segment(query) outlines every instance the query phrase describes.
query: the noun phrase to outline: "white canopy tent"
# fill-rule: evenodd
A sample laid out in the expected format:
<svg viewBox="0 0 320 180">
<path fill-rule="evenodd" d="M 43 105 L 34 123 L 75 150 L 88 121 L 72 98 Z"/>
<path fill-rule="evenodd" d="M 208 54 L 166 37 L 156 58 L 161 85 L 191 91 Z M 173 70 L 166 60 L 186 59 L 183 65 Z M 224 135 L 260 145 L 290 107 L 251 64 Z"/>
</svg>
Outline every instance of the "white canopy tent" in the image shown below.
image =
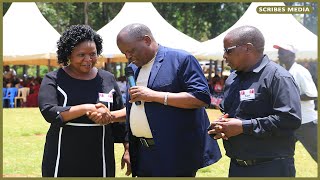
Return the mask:
<svg viewBox="0 0 320 180">
<path fill-rule="evenodd" d="M 56 49 L 56 43 L 60 37 L 59 33 L 55 30 L 43 16 L 39 10 L 35 2 L 13 2 L 3 18 L 3 59 L 4 65 L 42 65 L 57 66 Z"/>
<path fill-rule="evenodd" d="M 318 37 L 311 32 L 302 25 L 290 14 L 259 14 L 256 10 L 258 6 L 285 6 L 285 4 L 281 2 L 253 2 L 248 8 L 244 14 L 234 25 L 224 32 L 215 38 L 202 43 L 201 47 L 198 52 L 194 54 L 198 59 L 206 60 L 210 59 L 215 60 L 223 60 L 223 39 L 227 33 L 236 28 L 245 25 L 249 25 L 257 27 L 263 34 L 265 39 L 265 54 L 267 54 L 269 58 L 273 60 L 277 60 L 277 49 L 273 49 L 273 45 L 281 43 L 282 44 L 291 44 L 298 50 L 296 54 L 296 60 L 317 60 L 318 50 Z"/>
<path fill-rule="evenodd" d="M 157 11 L 151 2 L 127 2 L 123 7 L 116 17 L 110 22 L 99 30 L 96 32 L 101 35 L 104 43 L 102 55 L 107 58 L 110 58 L 112 62 L 127 62 L 124 55 L 120 51 L 117 46 L 116 41 L 117 35 L 123 27 L 132 23 L 140 23 L 144 24 L 149 27 L 153 34 L 157 42 L 165 46 L 182 49 L 187 51 L 193 54 L 196 47 L 200 46 L 201 43 L 177 30 L 164 19 Z"/>
</svg>

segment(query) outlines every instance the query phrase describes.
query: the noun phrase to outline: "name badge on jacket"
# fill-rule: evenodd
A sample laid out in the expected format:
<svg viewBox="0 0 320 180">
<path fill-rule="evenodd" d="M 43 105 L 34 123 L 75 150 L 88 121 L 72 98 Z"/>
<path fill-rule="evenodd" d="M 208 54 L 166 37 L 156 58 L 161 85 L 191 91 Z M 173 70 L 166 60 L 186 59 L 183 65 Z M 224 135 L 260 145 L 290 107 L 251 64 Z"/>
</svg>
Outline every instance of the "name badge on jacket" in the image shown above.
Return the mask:
<svg viewBox="0 0 320 180">
<path fill-rule="evenodd" d="M 246 89 L 248 90 L 243 90 L 239 91 L 240 95 L 240 101 L 255 99 L 255 93 L 254 89 Z"/>
<path fill-rule="evenodd" d="M 113 89 L 108 93 L 99 93 L 99 101 L 104 102 L 114 103 L 113 102 L 113 93 L 116 91 Z"/>
</svg>

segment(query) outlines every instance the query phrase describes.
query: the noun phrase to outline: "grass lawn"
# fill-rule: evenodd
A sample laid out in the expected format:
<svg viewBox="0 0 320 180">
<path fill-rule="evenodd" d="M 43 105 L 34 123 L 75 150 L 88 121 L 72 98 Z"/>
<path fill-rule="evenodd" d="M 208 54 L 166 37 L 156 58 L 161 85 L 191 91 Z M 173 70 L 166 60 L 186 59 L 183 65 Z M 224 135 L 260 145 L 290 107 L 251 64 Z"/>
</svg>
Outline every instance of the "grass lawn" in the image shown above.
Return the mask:
<svg viewBox="0 0 320 180">
<path fill-rule="evenodd" d="M 49 126 L 49 124 L 45 121 L 37 108 L 17 108 L 13 109 L 3 109 L 3 177 L 41 177 L 41 165 L 44 142 L 45 142 L 45 135 Z M 300 142 L 297 142 L 296 147 L 295 158 L 297 177 L 318 177 L 318 166 L 304 148 Z M 224 155 L 225 153 L 221 140 L 217 140 L 223 154 L 222 159 L 215 164 L 199 170 L 196 177 L 227 177 L 229 162 L 229 158 Z M 120 160 L 123 152 L 123 148 L 122 144 L 115 144 L 116 168 L 116 177 L 125 177 L 125 170 L 120 170 Z M 219 111 L 211 109 L 207 111 L 211 121 L 220 115 Z"/>
</svg>

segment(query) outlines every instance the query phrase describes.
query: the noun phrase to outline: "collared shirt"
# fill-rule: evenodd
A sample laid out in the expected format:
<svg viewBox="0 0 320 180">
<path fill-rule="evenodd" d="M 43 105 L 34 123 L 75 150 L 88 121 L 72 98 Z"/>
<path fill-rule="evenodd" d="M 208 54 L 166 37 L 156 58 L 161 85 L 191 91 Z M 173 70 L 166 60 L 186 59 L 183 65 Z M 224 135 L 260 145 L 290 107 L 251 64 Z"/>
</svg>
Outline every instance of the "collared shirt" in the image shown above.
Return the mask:
<svg viewBox="0 0 320 180">
<path fill-rule="evenodd" d="M 153 138 L 151 131 L 148 121 L 145 111 L 144 101 L 141 101 L 141 104 L 137 106 L 135 103 L 132 103 L 131 111 L 130 116 L 130 127 L 133 135 L 137 137 Z M 156 56 L 154 56 L 154 58 L 146 64 L 145 65 L 141 67 L 136 83 L 137 86 L 143 86 L 147 87 L 148 81 L 153 64 Z"/>
<path fill-rule="evenodd" d="M 230 138 L 224 142 L 227 155 L 232 158 L 245 159 L 270 158 L 274 157 L 293 156 L 295 147 L 294 132 L 301 124 L 301 112 L 299 90 L 292 76 L 284 68 L 269 60 L 267 56 L 264 56 L 261 61 L 256 64 L 250 72 L 233 72 L 227 79 L 225 84 L 224 99 L 221 104 L 221 108 L 224 113 L 228 113 L 230 118 L 236 118 L 242 120 L 243 129 L 243 133 L 239 135 Z"/>
<path fill-rule="evenodd" d="M 310 97 L 317 97 L 318 93 L 315 85 L 313 81 L 312 77 L 310 73 L 306 68 L 299 64 L 295 63 L 294 63 L 289 70 L 290 73 L 294 78 L 297 84 L 300 91 L 300 95 L 305 94 Z M 317 119 L 317 111 L 314 110 L 315 108 L 314 100 L 309 100 L 305 101 L 301 101 L 302 124 L 307 123 L 313 121 Z"/>
</svg>

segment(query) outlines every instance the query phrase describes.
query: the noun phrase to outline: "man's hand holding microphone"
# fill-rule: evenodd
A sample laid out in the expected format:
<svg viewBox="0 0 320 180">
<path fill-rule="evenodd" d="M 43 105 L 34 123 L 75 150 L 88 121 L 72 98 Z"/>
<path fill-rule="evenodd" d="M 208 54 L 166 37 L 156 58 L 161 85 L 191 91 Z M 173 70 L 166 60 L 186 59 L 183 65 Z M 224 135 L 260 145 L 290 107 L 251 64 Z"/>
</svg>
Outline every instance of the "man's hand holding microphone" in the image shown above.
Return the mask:
<svg viewBox="0 0 320 180">
<path fill-rule="evenodd" d="M 157 92 L 150 89 L 146 87 L 142 86 L 136 86 L 136 83 L 134 77 L 134 72 L 132 68 L 130 67 L 126 67 L 125 69 L 125 73 L 129 86 L 130 87 L 128 91 L 130 96 L 130 101 L 128 102 L 133 103 L 133 101 L 136 105 L 140 105 L 142 100 L 143 101 L 146 102 L 150 102 L 155 101 L 152 99 L 158 95 Z"/>
</svg>

